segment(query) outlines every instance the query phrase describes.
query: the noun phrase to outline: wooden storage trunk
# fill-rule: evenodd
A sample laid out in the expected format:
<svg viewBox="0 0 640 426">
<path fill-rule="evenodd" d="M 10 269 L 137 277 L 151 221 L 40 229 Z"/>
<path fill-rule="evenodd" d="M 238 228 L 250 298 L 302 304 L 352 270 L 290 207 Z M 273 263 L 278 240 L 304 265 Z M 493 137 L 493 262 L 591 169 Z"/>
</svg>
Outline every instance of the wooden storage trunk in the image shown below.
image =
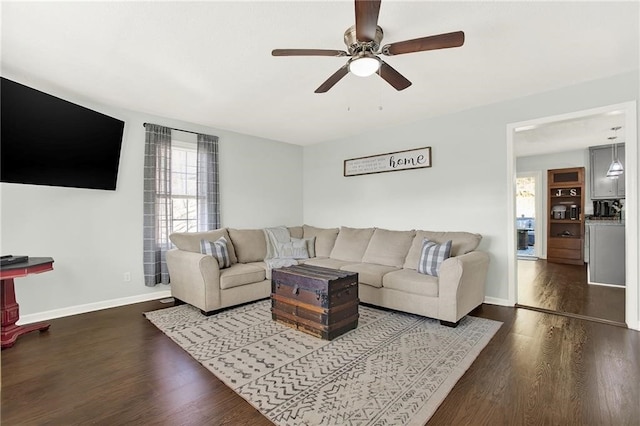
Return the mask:
<svg viewBox="0 0 640 426">
<path fill-rule="evenodd" d="M 357 327 L 358 319 L 358 274 L 350 272 L 308 265 L 299 265 L 272 270 L 272 318 L 279 322 L 326 340 L 330 340 L 344 333 Z"/>
</svg>

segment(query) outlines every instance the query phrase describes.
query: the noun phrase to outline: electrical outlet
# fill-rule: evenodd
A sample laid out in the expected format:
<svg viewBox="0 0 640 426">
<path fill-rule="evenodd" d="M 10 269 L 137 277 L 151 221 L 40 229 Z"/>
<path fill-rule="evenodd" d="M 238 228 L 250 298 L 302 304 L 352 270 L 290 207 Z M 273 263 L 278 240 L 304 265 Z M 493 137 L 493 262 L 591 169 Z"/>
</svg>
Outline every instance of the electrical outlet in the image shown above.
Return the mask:
<svg viewBox="0 0 640 426">
<path fill-rule="evenodd" d="M 129 272 L 125 272 L 123 275 L 123 281 L 126 282 L 130 282 L 131 280 L 131 273 Z"/>
</svg>

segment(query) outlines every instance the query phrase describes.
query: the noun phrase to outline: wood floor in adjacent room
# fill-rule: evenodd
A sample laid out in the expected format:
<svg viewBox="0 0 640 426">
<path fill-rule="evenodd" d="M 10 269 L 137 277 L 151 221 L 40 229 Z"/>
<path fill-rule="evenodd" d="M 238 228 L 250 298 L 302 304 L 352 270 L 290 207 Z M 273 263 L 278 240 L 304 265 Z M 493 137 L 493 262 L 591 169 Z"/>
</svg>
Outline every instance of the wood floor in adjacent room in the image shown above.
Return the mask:
<svg viewBox="0 0 640 426">
<path fill-rule="evenodd" d="M 268 420 L 226 386 L 144 318 L 141 313 L 169 306 L 154 301 L 53 320 L 49 331 L 41 334 L 33 333 L 20 337 L 14 347 L 1 352 L 2 372 L 1 425 L 152 425 L 271 425 Z M 429 421 L 427 425 L 637 425 L 640 420 L 640 333 L 620 327 L 521 309 L 483 305 L 471 313 L 476 316 L 503 321 L 503 326 L 456 385 Z"/>
<path fill-rule="evenodd" d="M 553 311 L 602 320 L 625 326 L 625 289 L 620 287 L 593 285 L 588 284 L 586 265 L 574 265 L 551 263 L 541 259 L 539 260 L 518 260 L 518 304 Z"/>
</svg>

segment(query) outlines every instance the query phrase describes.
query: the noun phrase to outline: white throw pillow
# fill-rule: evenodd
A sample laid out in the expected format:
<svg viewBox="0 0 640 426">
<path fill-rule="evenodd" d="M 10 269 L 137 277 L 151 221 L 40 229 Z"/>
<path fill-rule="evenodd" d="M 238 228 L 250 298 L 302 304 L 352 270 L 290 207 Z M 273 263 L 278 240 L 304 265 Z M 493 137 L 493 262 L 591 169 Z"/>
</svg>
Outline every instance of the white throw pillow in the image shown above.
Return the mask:
<svg viewBox="0 0 640 426">
<path fill-rule="evenodd" d="M 315 237 L 298 239 L 292 237 L 291 240 L 292 242 L 303 241 L 306 243 L 306 247 L 308 255 L 308 258 L 312 258 L 316 257 L 315 248 L 316 237 L 314 236 Z"/>
<path fill-rule="evenodd" d="M 277 243 L 277 250 L 278 258 L 285 259 L 305 259 L 309 258 L 309 254 L 307 248 L 306 241 L 303 239 L 293 239 L 289 242 L 285 243 Z"/>
</svg>

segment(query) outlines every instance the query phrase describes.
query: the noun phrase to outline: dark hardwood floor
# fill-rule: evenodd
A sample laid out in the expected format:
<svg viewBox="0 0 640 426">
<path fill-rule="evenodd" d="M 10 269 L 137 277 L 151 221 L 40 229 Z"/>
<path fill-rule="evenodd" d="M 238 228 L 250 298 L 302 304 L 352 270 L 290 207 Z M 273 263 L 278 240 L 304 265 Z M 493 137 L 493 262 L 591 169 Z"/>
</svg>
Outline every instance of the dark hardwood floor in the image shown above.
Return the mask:
<svg viewBox="0 0 640 426">
<path fill-rule="evenodd" d="M 607 321 L 624 325 L 625 321 L 625 289 L 621 288 L 596 285 L 588 285 L 586 265 L 570 265 L 550 263 L 545 260 L 518 260 L 518 304 L 553 311 Z"/>
<path fill-rule="evenodd" d="M 144 318 L 141 313 L 170 306 L 154 301 L 53 320 L 50 330 L 41 334 L 33 333 L 19 338 L 15 346 L 1 352 L 2 374 L 1 425 L 271 425 L 268 420 L 226 386 Z M 503 326 L 456 385 L 429 421 L 427 425 L 637 425 L 640 421 L 640 333 L 620 327 L 521 309 L 482 305 L 471 315 L 503 321 Z"/>
</svg>

